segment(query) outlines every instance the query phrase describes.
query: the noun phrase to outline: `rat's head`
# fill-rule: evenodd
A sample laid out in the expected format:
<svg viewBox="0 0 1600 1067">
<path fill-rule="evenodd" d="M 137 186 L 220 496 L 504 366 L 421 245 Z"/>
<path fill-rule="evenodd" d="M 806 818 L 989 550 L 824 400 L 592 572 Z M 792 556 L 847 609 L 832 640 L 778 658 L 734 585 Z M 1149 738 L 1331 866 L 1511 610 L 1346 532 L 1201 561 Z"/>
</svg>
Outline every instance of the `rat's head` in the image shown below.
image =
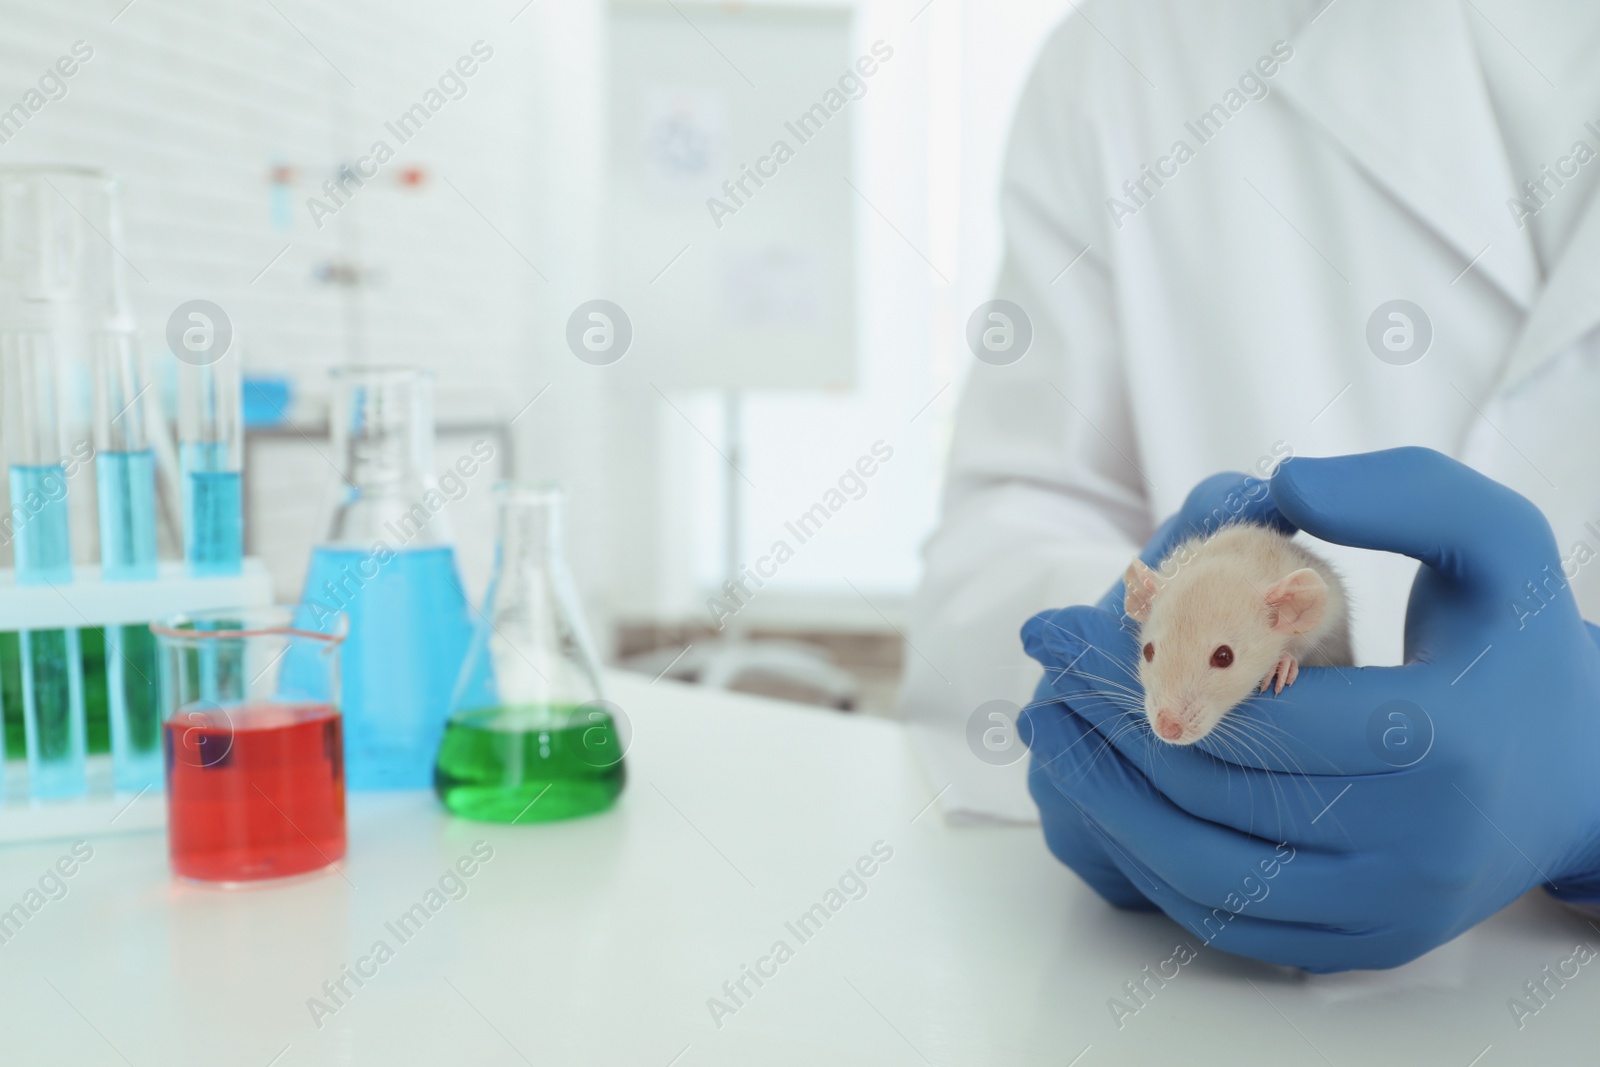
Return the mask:
<svg viewBox="0 0 1600 1067">
<path fill-rule="evenodd" d="M 1278 661 L 1294 635 L 1315 629 L 1328 605 L 1329 589 L 1321 577 L 1309 568 L 1298 569 L 1264 590 L 1252 585 L 1236 568 L 1202 558 L 1190 562 L 1165 580 L 1136 558 L 1125 573 L 1125 612 L 1140 625 L 1139 677 L 1145 694 L 1145 711 L 1155 736 L 1175 745 L 1192 744 L 1209 734 L 1229 711 L 1247 698 Z"/>
</svg>

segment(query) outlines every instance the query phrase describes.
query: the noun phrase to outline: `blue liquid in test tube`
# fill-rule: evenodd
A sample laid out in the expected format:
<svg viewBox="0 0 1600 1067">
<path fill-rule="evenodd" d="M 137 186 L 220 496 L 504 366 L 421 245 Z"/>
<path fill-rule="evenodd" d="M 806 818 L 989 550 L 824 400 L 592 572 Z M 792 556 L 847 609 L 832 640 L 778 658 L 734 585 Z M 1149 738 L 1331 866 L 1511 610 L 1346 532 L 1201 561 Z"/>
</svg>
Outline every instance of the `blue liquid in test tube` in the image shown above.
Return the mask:
<svg viewBox="0 0 1600 1067">
<path fill-rule="evenodd" d="M 66 629 L 23 631 L 20 635 L 27 758 L 31 796 L 46 798 L 78 795 L 85 791 L 85 716 L 78 630 Z M 16 577 L 19 584 L 64 584 L 73 581 L 66 473 L 60 464 L 44 466 L 13 465 L 10 469 L 10 498 L 14 520 Z"/>
<path fill-rule="evenodd" d="M 155 639 L 145 623 L 108 625 L 105 629 L 107 677 L 115 789 L 135 792 L 161 783 L 163 773 L 160 740 L 159 669 Z M 153 452 L 145 449 L 138 451 L 100 451 L 96 458 L 103 578 L 108 581 L 153 580 L 157 575 L 155 470 Z"/>
<path fill-rule="evenodd" d="M 192 572 L 204 575 L 236 574 L 240 571 L 242 559 L 242 510 L 241 471 L 224 467 L 229 445 L 219 442 L 188 442 L 183 445 L 184 493 L 186 555 Z"/>
<path fill-rule="evenodd" d="M 150 580 L 157 576 L 155 470 L 153 453 L 149 449 L 136 452 L 99 451 L 96 460 L 103 578 L 113 581 Z"/>
</svg>

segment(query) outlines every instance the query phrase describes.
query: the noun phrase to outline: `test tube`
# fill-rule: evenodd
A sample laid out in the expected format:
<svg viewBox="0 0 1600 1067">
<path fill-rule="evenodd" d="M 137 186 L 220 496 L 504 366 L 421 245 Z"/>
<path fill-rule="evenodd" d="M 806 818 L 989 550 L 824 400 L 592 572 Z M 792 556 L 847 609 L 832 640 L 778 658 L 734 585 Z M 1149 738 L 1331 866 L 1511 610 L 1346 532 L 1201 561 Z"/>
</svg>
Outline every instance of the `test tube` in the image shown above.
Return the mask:
<svg viewBox="0 0 1600 1067">
<path fill-rule="evenodd" d="M 184 481 L 183 492 L 185 553 L 191 572 L 198 575 L 237 574 L 242 564 L 242 399 L 239 355 L 236 346 L 207 363 L 180 362 L 180 455 Z"/>
<path fill-rule="evenodd" d="M 0 396 L 9 466 L 10 516 L 18 584 L 64 584 L 73 581 L 67 472 L 62 459 L 66 454 L 58 356 L 50 332 L 17 332 L 0 335 Z M 80 795 L 85 789 L 85 722 L 79 633 L 75 628 L 24 631 L 20 634 L 25 734 L 30 794 L 38 798 Z"/>
<path fill-rule="evenodd" d="M 107 583 L 157 578 L 155 460 L 147 432 L 145 393 L 150 386 L 132 334 L 122 331 L 100 331 L 90 339 L 95 373 L 95 438 L 102 577 Z M 159 665 L 155 637 L 144 622 L 105 626 L 107 681 L 114 784 L 119 791 L 138 791 L 161 783 L 163 758 L 160 744 Z"/>
</svg>

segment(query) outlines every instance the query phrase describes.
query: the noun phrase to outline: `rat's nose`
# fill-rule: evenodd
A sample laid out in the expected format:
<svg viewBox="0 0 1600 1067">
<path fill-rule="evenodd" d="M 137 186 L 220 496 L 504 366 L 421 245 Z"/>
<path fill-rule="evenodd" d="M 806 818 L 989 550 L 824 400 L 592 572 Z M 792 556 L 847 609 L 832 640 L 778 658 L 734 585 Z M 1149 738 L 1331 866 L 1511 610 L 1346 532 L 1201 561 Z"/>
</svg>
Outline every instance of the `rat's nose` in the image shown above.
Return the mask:
<svg viewBox="0 0 1600 1067">
<path fill-rule="evenodd" d="M 1156 715 L 1154 727 L 1159 736 L 1170 741 L 1176 740 L 1182 735 L 1183 729 L 1182 724 L 1168 710 L 1160 709 Z"/>
</svg>

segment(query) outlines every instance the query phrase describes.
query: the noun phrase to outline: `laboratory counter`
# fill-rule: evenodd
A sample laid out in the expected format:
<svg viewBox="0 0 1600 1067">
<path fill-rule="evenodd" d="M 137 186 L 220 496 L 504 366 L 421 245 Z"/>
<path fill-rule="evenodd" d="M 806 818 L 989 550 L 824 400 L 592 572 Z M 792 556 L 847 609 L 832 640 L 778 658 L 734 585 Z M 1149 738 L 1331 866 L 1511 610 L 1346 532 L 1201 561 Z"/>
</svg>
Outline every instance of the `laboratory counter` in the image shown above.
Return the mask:
<svg viewBox="0 0 1600 1067">
<path fill-rule="evenodd" d="M 1479 1065 L 1593 1060 L 1600 1036 L 1592 1021 L 1600 996 L 1599 930 L 1535 893 L 1455 942 L 1398 971 L 1310 977 L 1226 956 L 1159 916 L 1112 911 L 1047 853 L 1037 827 L 947 825 L 899 724 L 614 674 L 610 694 L 632 725 L 626 792 L 606 814 L 550 825 L 482 825 L 448 817 L 428 792 L 351 795 L 348 855 L 336 868 L 294 884 L 255 890 L 200 888 L 173 882 L 160 831 L 15 845 L 0 849 L 0 1064 L 285 1067 L 320 1064 L 866 1065 L 1341 1064 Z M 3 911 L 20 902 L 27 919 L 6 924 Z"/>
</svg>

